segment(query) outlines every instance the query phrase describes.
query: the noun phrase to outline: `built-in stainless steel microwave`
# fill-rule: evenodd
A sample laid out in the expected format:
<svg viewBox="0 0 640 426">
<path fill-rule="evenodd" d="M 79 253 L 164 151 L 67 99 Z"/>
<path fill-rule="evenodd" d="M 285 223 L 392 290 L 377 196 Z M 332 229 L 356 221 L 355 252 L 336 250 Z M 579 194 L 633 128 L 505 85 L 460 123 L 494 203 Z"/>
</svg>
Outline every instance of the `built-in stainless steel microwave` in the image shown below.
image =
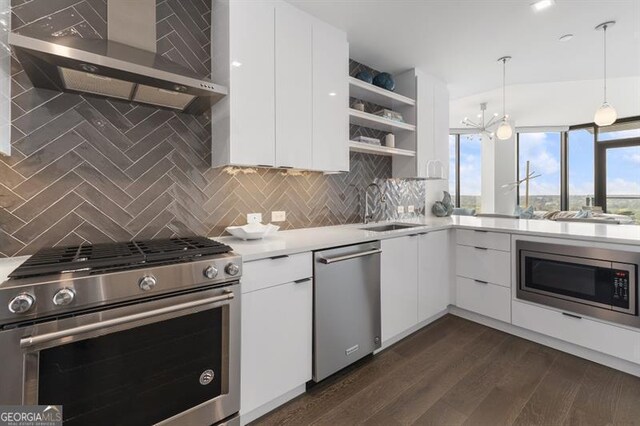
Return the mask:
<svg viewBox="0 0 640 426">
<path fill-rule="evenodd" d="M 640 263 L 640 253 L 596 248 L 555 244 L 518 240 L 516 246 L 518 256 L 517 269 L 518 281 L 517 298 L 543 304 L 565 310 L 569 313 L 581 314 L 623 324 L 640 327 L 640 320 L 638 302 L 638 270 Z"/>
</svg>

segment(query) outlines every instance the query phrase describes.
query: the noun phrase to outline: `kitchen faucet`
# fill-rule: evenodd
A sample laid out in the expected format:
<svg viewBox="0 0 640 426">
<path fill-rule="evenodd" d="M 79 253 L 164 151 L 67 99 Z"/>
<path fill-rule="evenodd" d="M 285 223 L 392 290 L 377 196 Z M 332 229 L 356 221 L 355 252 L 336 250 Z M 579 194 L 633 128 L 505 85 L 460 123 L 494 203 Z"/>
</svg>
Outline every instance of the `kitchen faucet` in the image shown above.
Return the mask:
<svg viewBox="0 0 640 426">
<path fill-rule="evenodd" d="M 377 188 L 379 196 L 378 199 L 380 204 L 386 203 L 386 196 L 383 191 L 381 187 L 377 183 L 373 182 L 365 187 L 364 192 L 364 206 L 363 223 L 368 224 L 373 218 L 373 214 L 369 212 L 368 194 L 371 187 Z M 373 200 L 375 205 L 375 197 Z M 378 209 L 375 207 L 374 211 Z"/>
</svg>

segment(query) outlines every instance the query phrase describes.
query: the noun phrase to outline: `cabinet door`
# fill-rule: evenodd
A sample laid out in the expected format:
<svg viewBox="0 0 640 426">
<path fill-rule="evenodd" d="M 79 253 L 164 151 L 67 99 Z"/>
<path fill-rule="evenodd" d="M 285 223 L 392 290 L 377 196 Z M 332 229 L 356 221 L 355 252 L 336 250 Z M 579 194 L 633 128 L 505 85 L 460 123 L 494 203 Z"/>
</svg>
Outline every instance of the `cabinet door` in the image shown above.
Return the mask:
<svg viewBox="0 0 640 426">
<path fill-rule="evenodd" d="M 348 144 L 349 130 L 348 107 L 349 101 L 348 68 L 349 58 L 348 45 L 345 33 L 323 22 L 315 20 L 313 26 L 313 152 L 312 161 L 314 170 L 327 171 L 349 171 L 349 149 Z"/>
<path fill-rule="evenodd" d="M 310 169 L 312 164 L 312 17 L 288 4 L 280 1 L 276 7 L 275 32 L 275 83 L 276 95 L 275 99 L 276 147 L 276 167 L 284 167 Z M 248 2 L 252 4 L 257 2 Z"/>
<path fill-rule="evenodd" d="M 445 176 L 449 176 L 448 172 L 449 162 L 449 147 L 448 143 L 449 133 L 449 93 L 446 84 L 438 79 L 434 84 L 434 118 L 433 125 L 434 133 L 433 137 L 434 145 L 434 158 L 441 160 L 445 169 Z"/>
<path fill-rule="evenodd" d="M 241 165 L 275 165 L 275 159 L 275 49 L 274 36 L 275 4 L 270 1 L 250 2 L 234 1 L 229 4 L 230 20 L 229 24 L 230 44 L 229 48 L 230 84 L 229 140 L 230 163 Z"/>
<path fill-rule="evenodd" d="M 301 385 L 310 380 L 312 376 L 312 282 L 308 281 L 285 284 L 248 293 L 242 295 L 242 338 L 241 361 L 241 413 L 246 414 Z"/>
<path fill-rule="evenodd" d="M 382 335 L 383 343 L 417 324 L 418 320 L 417 306 L 418 288 L 418 236 L 407 236 L 398 238 L 383 240 L 381 242 L 382 251 L 381 262 L 381 293 Z"/>
<path fill-rule="evenodd" d="M 434 87 L 436 79 L 431 75 L 420 72 L 417 75 L 417 119 L 416 123 L 417 127 L 416 134 L 416 177 L 426 177 L 427 173 L 427 164 L 429 160 L 435 159 L 434 122 Z"/>
<path fill-rule="evenodd" d="M 450 286 L 449 231 L 437 231 L 421 235 L 419 240 L 418 297 L 418 322 L 423 321 L 445 310 L 449 304 Z"/>
</svg>

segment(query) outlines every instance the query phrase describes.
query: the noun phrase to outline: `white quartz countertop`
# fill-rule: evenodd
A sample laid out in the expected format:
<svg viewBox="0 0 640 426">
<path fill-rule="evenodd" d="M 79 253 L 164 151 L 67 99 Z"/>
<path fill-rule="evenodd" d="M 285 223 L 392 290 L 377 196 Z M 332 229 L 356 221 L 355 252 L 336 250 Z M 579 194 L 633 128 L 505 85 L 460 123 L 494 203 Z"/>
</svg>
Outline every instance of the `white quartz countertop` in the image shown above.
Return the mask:
<svg viewBox="0 0 640 426">
<path fill-rule="evenodd" d="M 382 232 L 372 232 L 362 228 L 379 226 L 385 223 L 377 223 L 368 225 L 356 224 L 281 231 L 262 240 L 244 241 L 231 237 L 215 238 L 229 245 L 247 261 L 282 255 L 321 249 L 367 241 L 378 240 L 450 228 L 473 229 L 572 239 L 634 245 L 640 245 L 640 226 L 632 225 L 618 225 L 517 219 L 472 217 L 468 216 L 455 216 L 447 218 L 428 218 L 410 221 L 403 220 L 398 223 L 415 223 L 423 226 L 401 230 Z"/>
<path fill-rule="evenodd" d="M 422 226 L 401 230 L 382 232 L 372 232 L 362 228 L 373 227 L 393 222 L 374 223 L 369 225 L 357 224 L 299 229 L 279 232 L 262 240 L 244 241 L 231 237 L 216 237 L 215 239 L 230 245 L 246 262 L 281 255 L 290 254 L 395 237 L 452 228 L 474 229 L 521 234 L 613 243 L 640 246 L 640 226 L 632 225 L 620 225 L 516 219 L 455 216 L 447 218 L 426 218 L 419 220 L 409 220 L 395 221 L 402 223 L 414 223 Z M 7 275 L 28 258 L 28 256 L 0 259 L 0 284 L 7 279 Z"/>
</svg>

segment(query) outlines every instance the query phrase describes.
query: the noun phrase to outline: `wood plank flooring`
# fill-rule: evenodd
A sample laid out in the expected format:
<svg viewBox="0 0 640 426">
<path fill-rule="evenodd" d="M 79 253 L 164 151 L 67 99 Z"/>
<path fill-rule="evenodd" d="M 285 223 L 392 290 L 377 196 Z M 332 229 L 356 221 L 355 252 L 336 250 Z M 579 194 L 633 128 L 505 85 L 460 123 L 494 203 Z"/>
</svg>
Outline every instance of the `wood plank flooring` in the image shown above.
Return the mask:
<svg viewBox="0 0 640 426">
<path fill-rule="evenodd" d="M 311 388 L 308 392 L 256 421 L 251 425 L 468 425 L 472 426 L 527 425 L 640 425 L 640 378 L 629 375 L 481 325 L 451 315 L 447 315 L 376 356 L 365 360 Z"/>
</svg>

